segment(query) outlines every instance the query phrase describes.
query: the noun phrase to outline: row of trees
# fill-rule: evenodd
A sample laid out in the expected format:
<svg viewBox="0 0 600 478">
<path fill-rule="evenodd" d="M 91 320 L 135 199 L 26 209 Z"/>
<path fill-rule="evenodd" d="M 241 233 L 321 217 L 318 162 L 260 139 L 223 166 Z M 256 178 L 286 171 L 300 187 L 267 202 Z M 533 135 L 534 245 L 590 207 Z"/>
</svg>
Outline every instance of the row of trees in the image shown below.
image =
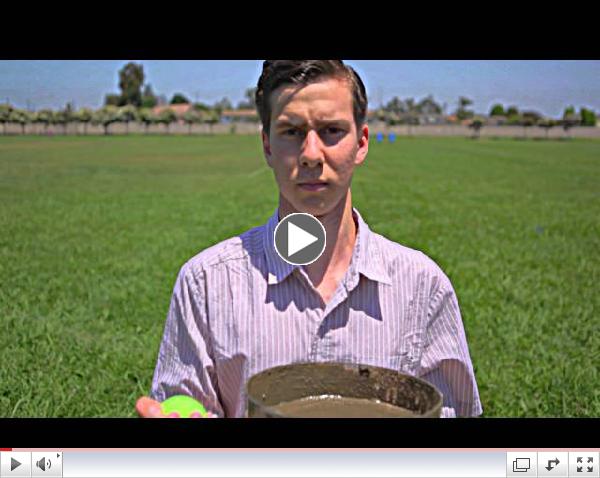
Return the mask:
<svg viewBox="0 0 600 478">
<path fill-rule="evenodd" d="M 496 104 L 492 106 L 488 117 L 477 115 L 469 107 L 474 103 L 471 99 L 461 96 L 458 100 L 458 108 L 452 113 L 457 121 L 471 120 L 470 123 L 476 122 L 524 126 L 525 127 L 537 125 L 545 127 L 568 124 L 568 127 L 579 125 L 584 126 L 595 126 L 597 122 L 596 114 L 592 111 L 582 107 L 577 115 L 574 107 L 570 106 L 565 109 L 562 119 L 545 118 L 540 113 L 533 111 L 521 111 L 515 106 L 509 106 L 505 108 L 502 104 Z M 401 124 L 419 124 L 424 117 L 431 116 L 443 117 L 446 113 L 447 105 L 437 103 L 431 94 L 417 102 L 414 98 L 402 99 L 398 97 L 393 98 L 376 112 L 377 119 L 390 125 Z M 441 122 L 449 122 L 448 118 L 444 117 Z"/>
<path fill-rule="evenodd" d="M 125 124 L 126 133 L 129 133 L 129 124 L 133 122 L 144 123 L 146 134 L 151 124 L 164 124 L 168 134 L 171 124 L 180 120 L 174 111 L 168 108 L 156 114 L 149 108 L 137 108 L 131 105 L 119 107 L 112 105 L 105 106 L 98 110 L 93 110 L 85 108 L 75 111 L 68 104 L 66 108 L 56 111 L 45 109 L 35 112 L 30 112 L 25 110 L 13 108 L 9 105 L 1 104 L 0 109 L 0 122 L 3 126 L 3 133 L 6 134 L 6 123 L 13 123 L 20 124 L 24 135 L 26 125 L 31 123 L 43 125 L 46 133 L 50 125 L 62 127 L 65 134 L 68 123 L 78 122 L 83 124 L 83 132 L 87 135 L 88 124 L 101 125 L 104 129 L 104 134 L 110 134 L 110 124 L 119 122 Z M 220 121 L 219 111 L 199 108 L 192 108 L 182 116 L 181 120 L 187 124 L 190 132 L 193 124 L 208 124 L 212 131 L 212 126 Z"/>
<path fill-rule="evenodd" d="M 40 124 L 44 126 L 44 132 L 48 131 L 49 125 L 62 127 L 65 134 L 69 123 L 77 122 L 83 124 L 83 134 L 87 134 L 88 125 L 102 125 L 105 134 L 110 134 L 110 126 L 114 123 L 125 123 L 125 132 L 129 134 L 129 123 L 143 123 L 146 134 L 152 124 L 162 124 L 168 134 L 171 123 L 183 121 L 188 127 L 188 131 L 191 135 L 192 124 L 207 124 L 212 133 L 212 126 L 221 121 L 221 110 L 198 104 L 188 110 L 180 119 L 172 109 L 167 108 L 158 113 L 149 108 L 137 108 L 131 105 L 120 106 L 108 105 L 96 110 L 85 108 L 76 111 L 68 104 L 64 109 L 56 111 L 45 109 L 35 112 L 15 108 L 5 104 L 0 104 L 0 123 L 3 127 L 3 133 L 6 134 L 6 124 L 11 123 L 20 124 L 24 135 L 27 124 Z M 544 128 L 547 136 L 553 127 L 560 126 L 567 132 L 572 127 L 582 125 L 592 126 L 596 124 L 596 117 L 594 113 L 583 108 L 580 114 L 576 114 L 573 107 L 568 107 L 561 120 L 545 118 L 533 112 L 523 112 L 518 115 L 512 114 L 506 124 L 522 126 L 527 137 L 527 127 L 536 126 Z M 487 118 L 475 115 L 468 124 L 474 131 L 474 135 L 478 138 L 480 130 L 487 124 Z M 390 124 L 399 124 L 394 121 Z"/>
</svg>

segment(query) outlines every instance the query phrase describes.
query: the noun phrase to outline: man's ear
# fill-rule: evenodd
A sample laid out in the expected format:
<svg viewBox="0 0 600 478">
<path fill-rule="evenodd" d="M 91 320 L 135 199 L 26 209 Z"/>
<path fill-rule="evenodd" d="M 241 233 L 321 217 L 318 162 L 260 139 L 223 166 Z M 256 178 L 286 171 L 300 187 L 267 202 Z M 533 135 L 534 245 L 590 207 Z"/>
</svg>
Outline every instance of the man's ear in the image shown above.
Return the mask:
<svg viewBox="0 0 600 478">
<path fill-rule="evenodd" d="M 358 150 L 356 155 L 355 164 L 358 165 L 362 164 L 365 160 L 368 152 L 369 140 L 369 129 L 367 124 L 364 124 L 358 132 Z"/>
<path fill-rule="evenodd" d="M 261 135 L 263 148 L 263 152 L 268 165 L 268 166 L 272 168 L 272 159 L 270 142 L 269 137 L 263 129 Z"/>
</svg>

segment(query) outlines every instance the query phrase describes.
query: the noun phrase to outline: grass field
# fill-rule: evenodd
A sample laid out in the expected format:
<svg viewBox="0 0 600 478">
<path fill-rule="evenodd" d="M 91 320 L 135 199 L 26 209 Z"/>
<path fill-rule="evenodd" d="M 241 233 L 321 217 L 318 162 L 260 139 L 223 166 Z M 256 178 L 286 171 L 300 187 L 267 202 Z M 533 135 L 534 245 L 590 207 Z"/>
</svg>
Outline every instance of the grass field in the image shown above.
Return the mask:
<svg viewBox="0 0 600 478">
<path fill-rule="evenodd" d="M 277 193 L 274 180 L 262 157 L 258 136 L 177 137 L 0 137 L 0 416 L 134 416 L 135 398 L 148 392 L 174 281 L 181 265 L 202 249 L 266 221 L 276 207 Z M 473 140 L 458 138 L 401 138 L 394 144 L 372 144 L 366 164 L 357 171 L 353 186 L 354 202 L 374 231 L 431 256 L 449 274 L 458 295 L 486 416 L 600 416 L 600 293 L 600 140 L 549 141 Z"/>
</svg>

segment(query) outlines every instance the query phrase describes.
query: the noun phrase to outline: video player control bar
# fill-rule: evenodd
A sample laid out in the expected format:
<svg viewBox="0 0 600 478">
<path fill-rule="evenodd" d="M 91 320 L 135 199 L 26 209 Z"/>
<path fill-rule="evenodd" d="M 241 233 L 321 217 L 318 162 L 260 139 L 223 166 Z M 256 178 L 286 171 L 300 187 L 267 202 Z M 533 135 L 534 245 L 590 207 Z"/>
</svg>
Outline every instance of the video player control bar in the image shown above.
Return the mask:
<svg viewBox="0 0 600 478">
<path fill-rule="evenodd" d="M 263 450 L 252 449 L 128 450 L 111 450 L 93 449 L 26 451 L 20 450 L 0 453 L 0 478 L 17 477 L 90 478 L 308 478 L 512 478 L 521 476 L 528 478 L 599 478 L 599 451 L 522 451 L 493 451 L 370 449 L 311 449 L 285 449 Z"/>
</svg>

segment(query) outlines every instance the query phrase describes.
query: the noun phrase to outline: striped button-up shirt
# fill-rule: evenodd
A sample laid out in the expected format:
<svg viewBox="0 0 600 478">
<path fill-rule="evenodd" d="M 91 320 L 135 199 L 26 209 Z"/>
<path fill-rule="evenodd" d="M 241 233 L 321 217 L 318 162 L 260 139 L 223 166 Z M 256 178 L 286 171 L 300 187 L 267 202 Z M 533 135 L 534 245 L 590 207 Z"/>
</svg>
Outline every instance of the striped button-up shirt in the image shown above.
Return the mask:
<svg viewBox="0 0 600 478">
<path fill-rule="evenodd" d="M 330 301 L 325 306 L 303 267 L 288 264 L 279 257 L 274 248 L 274 232 L 279 219 L 277 209 L 267 223 L 202 251 L 183 265 L 175 283 L 150 395 L 160 401 L 177 394 L 193 395 L 211 410 L 223 417 L 244 417 L 247 407 L 245 384 L 251 376 L 271 367 L 298 362 L 349 362 L 389 368 L 419 377 L 435 385 L 443 394 L 442 417 L 481 415 L 482 410 L 457 299 L 449 279 L 434 261 L 421 252 L 401 245 L 371 231 L 355 208 L 353 214 L 358 230 L 350 266 Z"/>
</svg>

